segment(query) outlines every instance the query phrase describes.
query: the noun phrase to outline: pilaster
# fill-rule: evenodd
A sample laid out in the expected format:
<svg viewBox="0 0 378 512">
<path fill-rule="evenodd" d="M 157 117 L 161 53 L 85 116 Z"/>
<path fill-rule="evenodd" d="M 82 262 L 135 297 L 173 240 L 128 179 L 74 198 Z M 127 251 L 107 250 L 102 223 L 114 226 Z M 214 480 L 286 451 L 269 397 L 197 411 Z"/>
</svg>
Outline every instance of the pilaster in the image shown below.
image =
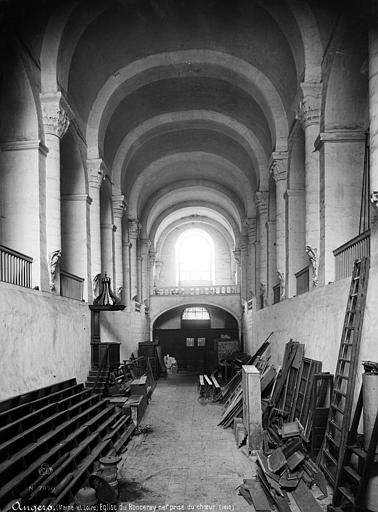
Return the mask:
<svg viewBox="0 0 378 512">
<path fill-rule="evenodd" d="M 257 220 L 258 224 L 259 242 L 259 252 L 257 256 L 258 279 L 257 279 L 259 290 L 256 291 L 261 294 L 261 289 L 265 289 L 265 293 L 266 295 L 267 283 L 267 271 L 268 245 L 266 225 L 268 217 L 268 191 L 258 191 L 256 194 L 256 204 L 258 216 Z M 259 300 L 257 304 L 260 304 Z"/>
<path fill-rule="evenodd" d="M 100 199 L 100 191 L 104 175 L 104 165 L 102 159 L 91 159 L 87 161 L 87 172 L 89 187 L 89 194 L 92 201 L 90 208 L 90 230 L 91 270 L 92 282 L 96 285 L 96 278 L 101 272 L 101 232 Z"/>
<path fill-rule="evenodd" d="M 124 269 L 122 245 L 123 231 L 123 220 L 127 206 L 124 199 L 124 195 L 120 194 L 112 195 L 114 225 L 116 226 L 116 230 L 114 234 L 114 289 L 117 295 L 124 301 L 124 288 L 125 286 L 123 270 Z"/>
<path fill-rule="evenodd" d="M 49 263 L 54 255 L 58 253 L 62 249 L 61 236 L 61 206 L 60 177 L 60 141 L 67 131 L 69 124 L 69 120 L 62 96 L 60 92 L 49 94 L 41 94 L 41 100 L 42 116 L 45 138 L 45 143 L 48 149 L 46 157 L 46 239 L 47 257 Z M 56 265 L 54 284 L 51 283 L 51 271 L 50 274 L 50 290 L 59 295 L 60 291 L 59 265 Z"/>
<path fill-rule="evenodd" d="M 285 237 L 286 231 L 286 212 L 284 195 L 287 188 L 287 179 L 288 157 L 286 150 L 281 152 L 273 152 L 270 164 L 270 171 L 276 184 L 276 262 L 277 270 L 280 274 L 284 274 L 286 270 L 286 241 Z"/>
</svg>

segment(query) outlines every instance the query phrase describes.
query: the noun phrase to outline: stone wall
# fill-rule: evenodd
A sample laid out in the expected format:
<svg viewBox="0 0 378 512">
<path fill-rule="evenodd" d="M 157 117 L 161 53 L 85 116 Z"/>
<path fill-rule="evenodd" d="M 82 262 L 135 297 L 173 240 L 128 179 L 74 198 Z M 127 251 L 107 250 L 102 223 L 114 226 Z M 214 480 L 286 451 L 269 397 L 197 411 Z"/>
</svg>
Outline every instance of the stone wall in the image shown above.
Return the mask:
<svg viewBox="0 0 378 512">
<path fill-rule="evenodd" d="M 141 313 L 124 311 L 106 312 L 101 312 L 101 340 L 104 342 L 112 342 L 116 341 L 121 343 L 120 351 L 121 361 L 129 358 L 132 352 L 137 356 L 138 347 L 138 343 L 150 340 L 150 336 L 148 322 L 148 318 L 144 313 L 143 306 Z"/>
<path fill-rule="evenodd" d="M 257 311 L 252 310 L 244 315 L 244 348 L 249 353 L 253 354 L 272 330 L 271 344 L 272 362 L 281 366 L 286 342 L 291 339 L 304 343 L 306 356 L 323 362 L 323 371 L 335 372 L 351 278 L 347 278 L 298 296 L 261 310 Z M 374 291 L 374 283 L 377 279 L 377 273 L 370 270 L 368 296 L 365 312 L 358 369 L 358 375 L 356 387 L 356 394 L 360 389 L 362 369 L 361 361 L 368 360 L 378 361 L 378 345 L 376 341 L 376 313 L 378 306 L 378 299 Z M 374 329 L 375 335 L 371 335 Z"/>
<path fill-rule="evenodd" d="M 87 304 L 43 292 L 21 288 L 0 282 L 1 305 L 0 310 L 0 333 L 1 347 L 0 370 L 0 400 L 70 378 L 76 377 L 78 382 L 86 381 L 90 365 L 90 312 Z"/>
</svg>

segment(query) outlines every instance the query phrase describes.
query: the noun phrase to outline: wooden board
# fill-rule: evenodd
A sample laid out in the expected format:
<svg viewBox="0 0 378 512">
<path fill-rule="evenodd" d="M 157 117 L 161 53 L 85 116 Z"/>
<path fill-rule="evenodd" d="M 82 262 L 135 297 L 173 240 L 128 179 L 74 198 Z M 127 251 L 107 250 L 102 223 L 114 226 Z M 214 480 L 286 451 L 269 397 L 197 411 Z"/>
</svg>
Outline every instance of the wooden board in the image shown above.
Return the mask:
<svg viewBox="0 0 378 512">
<path fill-rule="evenodd" d="M 259 481 L 251 479 L 244 479 L 244 485 L 248 490 L 251 496 L 255 510 L 258 512 L 270 512 L 271 508 L 269 502 L 261 485 Z"/>
<path fill-rule="evenodd" d="M 312 494 L 310 490 L 302 480 L 301 480 L 298 485 L 296 489 L 291 493 L 295 501 L 301 512 L 321 512 L 322 510 L 319 504 Z"/>
</svg>

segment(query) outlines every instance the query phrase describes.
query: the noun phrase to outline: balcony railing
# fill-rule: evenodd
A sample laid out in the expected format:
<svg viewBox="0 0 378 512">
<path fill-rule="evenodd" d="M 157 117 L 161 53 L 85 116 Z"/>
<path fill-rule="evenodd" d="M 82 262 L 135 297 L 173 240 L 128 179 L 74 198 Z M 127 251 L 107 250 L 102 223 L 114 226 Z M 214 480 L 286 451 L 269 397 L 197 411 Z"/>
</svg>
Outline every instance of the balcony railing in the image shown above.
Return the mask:
<svg viewBox="0 0 378 512">
<path fill-rule="evenodd" d="M 309 278 L 310 280 L 309 271 L 309 266 L 306 266 L 306 267 L 299 271 L 299 272 L 295 273 L 296 281 L 296 295 L 299 295 L 305 293 L 309 291 Z"/>
<path fill-rule="evenodd" d="M 74 299 L 82 301 L 83 299 L 83 289 L 84 279 L 61 269 L 60 270 L 60 295 L 65 297 Z"/>
<path fill-rule="evenodd" d="M 351 276 L 353 271 L 354 261 L 365 256 L 370 256 L 370 230 L 367 230 L 344 244 L 333 251 L 335 258 L 335 279 L 340 280 Z"/>
<path fill-rule="evenodd" d="M 153 289 L 153 295 L 160 296 L 180 296 L 217 295 L 221 295 L 240 294 L 240 285 L 217 285 L 213 286 L 179 287 L 158 287 Z"/>
<path fill-rule="evenodd" d="M 0 281 L 24 287 L 31 288 L 32 278 L 32 265 L 33 259 L 30 257 L 1 245 L 0 246 Z"/>
</svg>

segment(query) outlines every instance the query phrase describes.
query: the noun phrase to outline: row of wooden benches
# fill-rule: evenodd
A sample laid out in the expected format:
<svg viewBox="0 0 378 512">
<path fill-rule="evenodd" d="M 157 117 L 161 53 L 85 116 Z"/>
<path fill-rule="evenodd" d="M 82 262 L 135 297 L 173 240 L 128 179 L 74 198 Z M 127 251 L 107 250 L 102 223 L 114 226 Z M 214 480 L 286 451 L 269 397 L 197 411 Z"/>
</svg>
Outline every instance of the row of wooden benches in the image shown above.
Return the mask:
<svg viewBox="0 0 378 512">
<path fill-rule="evenodd" d="M 200 397 L 210 397 L 214 398 L 218 397 L 221 393 L 221 387 L 214 375 L 209 376 L 205 374 L 199 376 L 199 385 Z"/>
<path fill-rule="evenodd" d="M 74 378 L 66 381 L 18 396 L 0 403 L 0 484 L 0 508 L 6 510 L 7 504 L 13 500 L 22 498 L 25 503 L 39 504 L 44 498 L 52 505 L 71 503 L 76 492 L 84 483 L 93 469 L 94 462 L 101 456 L 120 451 L 135 427 L 129 416 L 91 390 L 85 389 L 83 384 L 78 384 Z"/>
</svg>

